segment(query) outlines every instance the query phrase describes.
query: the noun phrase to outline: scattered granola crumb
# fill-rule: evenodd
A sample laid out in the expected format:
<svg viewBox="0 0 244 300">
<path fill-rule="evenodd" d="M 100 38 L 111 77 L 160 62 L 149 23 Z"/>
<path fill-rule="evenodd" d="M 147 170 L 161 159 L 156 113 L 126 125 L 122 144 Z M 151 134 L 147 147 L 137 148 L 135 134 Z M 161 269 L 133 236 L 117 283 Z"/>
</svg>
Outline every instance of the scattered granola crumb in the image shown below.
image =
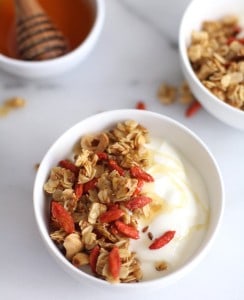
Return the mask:
<svg viewBox="0 0 244 300">
<path fill-rule="evenodd" d="M 173 103 L 176 99 L 176 94 L 177 90 L 176 87 L 165 83 L 162 83 L 159 88 L 158 91 L 158 98 L 161 103 L 165 104 L 169 104 Z"/>
<path fill-rule="evenodd" d="M 26 104 L 26 100 L 20 97 L 11 97 L 3 102 L 3 103 L 0 107 L 0 117 L 8 116 L 7 115 L 11 112 L 9 111 L 13 110 L 24 107 Z"/>
<path fill-rule="evenodd" d="M 158 94 L 160 102 L 167 105 L 172 103 L 176 101 L 175 100 L 176 98 L 179 102 L 179 103 L 190 106 L 195 101 L 196 101 L 195 97 L 194 97 L 188 84 L 186 81 L 183 81 L 181 85 L 177 87 L 173 87 L 167 84 L 163 83 L 162 84 L 160 87 L 161 91 L 164 91 L 165 95 L 168 93 L 172 96 L 172 94 L 174 98 L 167 98 L 167 95 L 162 98 L 160 98 L 160 94 Z M 174 92 L 166 92 L 168 91 L 172 90 L 170 89 L 174 89 Z M 188 117 L 194 115 L 192 114 L 189 115 L 185 113 Z M 166 98 L 168 99 L 167 101 Z M 162 100 L 163 98 L 163 102 Z"/>
<path fill-rule="evenodd" d="M 195 98 L 194 97 L 191 91 L 189 86 L 186 81 L 182 81 L 184 82 L 180 85 L 179 90 L 179 102 L 183 104 L 185 104 L 187 105 L 193 102 Z"/>
<path fill-rule="evenodd" d="M 39 169 L 40 163 L 36 163 L 34 167 L 36 171 Z"/>
<path fill-rule="evenodd" d="M 163 271 L 168 269 L 168 264 L 164 261 L 160 261 L 162 262 L 156 262 L 155 265 L 155 269 L 158 271 Z"/>
</svg>

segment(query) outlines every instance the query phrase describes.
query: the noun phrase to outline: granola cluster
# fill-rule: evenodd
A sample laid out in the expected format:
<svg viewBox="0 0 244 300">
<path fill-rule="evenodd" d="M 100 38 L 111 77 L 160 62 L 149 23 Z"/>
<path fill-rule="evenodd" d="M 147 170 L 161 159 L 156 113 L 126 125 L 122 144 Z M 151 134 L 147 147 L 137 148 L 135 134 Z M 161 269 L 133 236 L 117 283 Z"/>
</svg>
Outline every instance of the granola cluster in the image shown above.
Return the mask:
<svg viewBox="0 0 244 300">
<path fill-rule="evenodd" d="M 235 16 L 226 16 L 218 20 L 203 22 L 201 30 L 192 32 L 191 43 L 188 49 L 188 56 L 194 71 L 199 79 L 207 89 L 208 89 L 221 100 L 231 105 L 232 106 L 242 110 L 244 109 L 244 42 L 243 29 L 241 29 L 238 23 L 238 18 Z"/>
<path fill-rule="evenodd" d="M 195 98 L 194 97 L 186 81 L 182 81 L 181 85 L 177 86 L 171 84 L 165 83 L 165 82 L 161 84 L 158 90 L 157 96 L 159 100 L 162 104 L 168 105 L 174 103 L 178 98 L 179 103 L 188 105 L 189 104 L 193 102 Z"/>
<path fill-rule="evenodd" d="M 5 102 L 1 105 L 0 106 L 0 117 L 6 116 L 13 110 L 21 108 L 25 106 L 26 104 L 26 100 L 20 97 L 13 97 L 3 101 Z"/>
<path fill-rule="evenodd" d="M 142 194 L 143 183 L 153 181 L 153 178 L 143 170 L 151 165 L 151 155 L 144 145 L 149 141 L 148 130 L 134 121 L 130 120 L 118 124 L 111 130 L 97 134 L 83 136 L 74 154 L 74 159 L 60 161 L 58 166 L 53 167 L 44 188 L 51 201 L 50 222 L 50 236 L 69 261 L 78 268 L 87 266 L 95 276 L 111 282 L 136 282 L 142 279 L 142 273 L 139 262 L 134 253 L 129 250 L 129 240 L 139 238 L 138 221 L 140 217 L 144 216 L 150 204 L 151 199 Z M 158 269 L 166 269 L 164 264 L 164 268 L 157 266 Z"/>
</svg>

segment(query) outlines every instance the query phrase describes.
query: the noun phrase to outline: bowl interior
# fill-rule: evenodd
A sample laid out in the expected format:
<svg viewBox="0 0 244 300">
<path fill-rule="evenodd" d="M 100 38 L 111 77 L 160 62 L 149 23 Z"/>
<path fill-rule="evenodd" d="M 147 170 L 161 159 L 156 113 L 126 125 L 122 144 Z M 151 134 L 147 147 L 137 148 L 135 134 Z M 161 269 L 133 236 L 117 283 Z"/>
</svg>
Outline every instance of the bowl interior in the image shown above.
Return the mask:
<svg viewBox="0 0 244 300">
<path fill-rule="evenodd" d="M 110 128 L 120 121 L 131 119 L 135 120 L 144 126 L 149 129 L 150 135 L 164 139 L 172 143 L 193 165 L 198 170 L 204 181 L 206 186 L 209 198 L 210 214 L 210 220 L 208 230 L 204 240 L 193 257 L 188 260 L 181 269 L 168 275 L 163 278 L 165 284 L 181 276 L 191 268 L 200 258 L 202 254 L 206 251 L 216 232 L 222 212 L 223 198 L 223 191 L 222 180 L 218 168 L 214 159 L 205 146 L 192 132 L 173 120 L 158 114 L 147 111 L 133 110 L 121 110 L 115 111 L 105 112 L 91 117 L 79 123 L 70 129 L 59 138 L 53 145 L 47 153 L 42 161 L 37 174 L 34 189 L 34 208 L 36 218 L 41 235 L 54 257 L 71 273 L 80 279 L 88 278 L 92 281 L 95 281 L 102 285 L 108 285 L 108 283 L 82 272 L 71 265 L 59 251 L 49 237 L 47 223 L 47 213 L 48 209 L 44 192 L 43 191 L 43 186 L 48 177 L 51 167 L 55 166 L 62 159 L 71 154 L 73 145 L 78 141 L 81 136 L 88 133 L 87 127 L 90 133 L 99 132 Z M 116 285 L 122 287 L 138 287 L 147 283 L 157 284 L 161 279 L 150 281 L 126 285 Z"/>
</svg>

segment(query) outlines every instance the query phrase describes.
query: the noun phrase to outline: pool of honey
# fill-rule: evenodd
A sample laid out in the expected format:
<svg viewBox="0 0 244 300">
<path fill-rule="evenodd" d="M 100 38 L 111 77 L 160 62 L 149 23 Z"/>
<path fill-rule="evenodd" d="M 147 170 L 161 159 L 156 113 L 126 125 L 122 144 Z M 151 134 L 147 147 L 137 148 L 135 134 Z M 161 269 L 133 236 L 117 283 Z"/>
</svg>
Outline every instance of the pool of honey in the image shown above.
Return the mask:
<svg viewBox="0 0 244 300">
<path fill-rule="evenodd" d="M 90 31 L 94 21 L 95 14 L 90 1 L 88 0 L 40 0 L 38 1 L 56 25 L 63 33 L 68 40 L 70 49 L 71 50 L 75 48 L 86 38 Z M 13 58 L 18 58 L 15 39 L 15 19 L 14 0 L 0 0 L 0 53 Z"/>
</svg>

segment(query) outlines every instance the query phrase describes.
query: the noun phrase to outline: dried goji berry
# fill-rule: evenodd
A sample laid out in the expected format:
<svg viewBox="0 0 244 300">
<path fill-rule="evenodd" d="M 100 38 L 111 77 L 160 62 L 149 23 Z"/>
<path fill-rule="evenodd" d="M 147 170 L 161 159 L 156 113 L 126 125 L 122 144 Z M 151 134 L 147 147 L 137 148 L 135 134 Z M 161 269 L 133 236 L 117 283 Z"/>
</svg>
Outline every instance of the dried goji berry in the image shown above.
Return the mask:
<svg viewBox="0 0 244 300">
<path fill-rule="evenodd" d="M 108 211 L 109 210 L 118 209 L 119 207 L 118 203 L 111 203 L 107 204 Z"/>
<path fill-rule="evenodd" d="M 149 247 L 149 249 L 157 249 L 161 248 L 170 242 L 173 238 L 175 234 L 175 231 L 168 231 L 163 234 L 163 235 L 158 238 L 157 237 Z"/>
<path fill-rule="evenodd" d="M 133 194 L 133 196 L 137 196 L 141 191 L 144 184 L 144 180 L 140 179 L 138 179 L 137 186 Z"/>
<path fill-rule="evenodd" d="M 75 185 L 75 189 L 73 190 L 75 190 L 75 194 L 78 200 L 79 198 L 80 200 L 81 195 L 82 197 L 83 191 L 83 184 L 76 183 L 78 184 Z"/>
<path fill-rule="evenodd" d="M 115 221 L 115 225 L 119 232 L 128 237 L 134 239 L 138 239 L 139 237 L 139 232 L 134 226 L 128 225 L 120 221 Z"/>
<path fill-rule="evenodd" d="M 235 41 L 241 43 L 239 44 L 244 44 L 244 38 L 238 38 L 234 36 L 230 36 L 232 37 L 229 37 L 227 41 L 227 45 L 229 45 L 233 42 Z"/>
<path fill-rule="evenodd" d="M 146 106 L 144 102 L 142 101 L 138 101 L 136 104 L 136 109 L 145 110 L 146 110 Z"/>
<path fill-rule="evenodd" d="M 187 108 L 185 113 L 186 117 L 190 117 L 194 115 L 201 107 L 200 101 L 199 103 L 197 100 L 195 100 L 187 107 L 189 108 Z"/>
<path fill-rule="evenodd" d="M 96 187 L 97 182 L 98 180 L 97 178 L 93 178 L 93 179 L 85 183 L 84 182 L 83 189 L 83 193 L 86 193 L 90 190 Z"/>
<path fill-rule="evenodd" d="M 97 155 L 99 160 L 107 160 L 108 158 L 108 154 L 104 152 L 98 152 L 96 153 Z"/>
<path fill-rule="evenodd" d="M 119 279 L 119 275 L 121 266 L 121 261 L 119 253 L 119 248 L 116 246 L 114 246 L 112 250 L 109 252 L 108 259 L 109 270 L 112 276 L 115 280 Z"/>
<path fill-rule="evenodd" d="M 66 209 L 59 203 L 55 201 L 52 201 L 51 206 L 51 212 L 52 216 L 65 231 L 66 233 L 70 233 L 74 232 L 75 228 L 73 219 L 72 217 Z"/>
<path fill-rule="evenodd" d="M 72 163 L 71 161 L 67 160 L 62 160 L 59 162 L 59 166 L 64 167 L 62 168 L 68 169 L 74 173 L 76 174 L 74 175 L 78 175 L 79 171 L 79 168 Z"/>
<path fill-rule="evenodd" d="M 116 170 L 119 174 L 119 175 L 123 176 L 125 174 L 125 170 L 119 166 L 115 160 L 109 160 L 108 163 L 109 167 L 113 170 Z"/>
<path fill-rule="evenodd" d="M 100 252 L 100 248 L 97 244 L 91 251 L 89 257 L 89 262 L 91 269 L 95 274 L 96 272 L 96 268 L 97 260 Z"/>
<path fill-rule="evenodd" d="M 149 174 L 144 171 L 139 167 L 137 166 L 132 166 L 130 170 L 132 177 L 134 177 L 138 179 L 141 179 L 147 182 L 153 182 L 154 180 L 154 178 Z"/>
<path fill-rule="evenodd" d="M 109 223 L 117 220 L 125 214 L 123 210 L 119 209 L 112 209 L 107 211 L 103 213 L 102 213 L 99 219 L 100 219 L 100 222 L 105 223 Z"/>
<path fill-rule="evenodd" d="M 125 203 L 125 207 L 129 209 L 129 210 L 133 210 L 138 208 L 142 208 L 143 207 L 153 201 L 152 200 L 150 197 L 145 196 L 141 195 L 143 196 L 137 196 L 132 198 L 128 201 Z"/>
</svg>

